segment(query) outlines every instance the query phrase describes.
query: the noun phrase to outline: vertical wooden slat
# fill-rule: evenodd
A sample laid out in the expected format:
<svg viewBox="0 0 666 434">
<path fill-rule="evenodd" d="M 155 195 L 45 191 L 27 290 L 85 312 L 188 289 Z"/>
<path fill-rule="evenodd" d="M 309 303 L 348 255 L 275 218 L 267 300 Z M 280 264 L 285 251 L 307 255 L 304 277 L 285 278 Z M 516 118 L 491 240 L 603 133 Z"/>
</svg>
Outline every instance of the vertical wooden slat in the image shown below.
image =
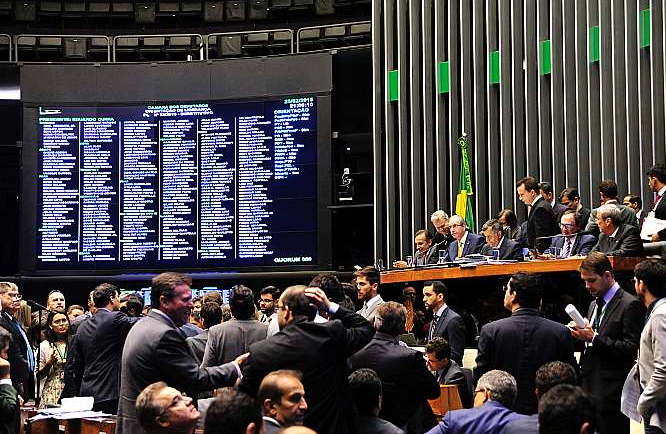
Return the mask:
<svg viewBox="0 0 666 434">
<path fill-rule="evenodd" d="M 600 92 L 601 94 L 600 77 L 600 63 L 606 61 L 603 56 L 599 62 L 590 63 L 588 56 L 588 84 L 589 118 L 590 162 L 591 184 L 590 207 L 594 207 L 598 202 L 598 183 L 602 176 L 601 133 L 601 118 L 600 113 L 601 109 Z M 589 36 L 591 27 L 599 26 L 599 7 L 598 0 L 588 0 L 587 22 L 588 34 Z"/>
<path fill-rule="evenodd" d="M 536 175 L 538 180 L 549 181 L 553 180 L 553 158 L 551 132 L 552 128 L 551 111 L 551 77 L 548 75 L 538 75 L 538 114 L 539 130 L 540 170 Z M 541 56 L 540 51 L 542 41 L 550 39 L 550 7 L 549 0 L 537 0 L 537 8 L 536 12 L 537 36 L 535 43 L 539 61 Z"/>
<path fill-rule="evenodd" d="M 551 0 L 550 17 L 550 39 L 552 43 L 552 72 L 550 76 L 551 110 L 551 151 L 553 162 L 553 171 L 550 179 L 553 186 L 555 195 L 565 187 L 566 177 L 569 171 L 574 169 L 565 163 L 565 157 L 568 145 L 565 140 L 564 116 L 563 59 L 564 36 L 563 31 L 563 0 Z"/>
<path fill-rule="evenodd" d="M 399 252 L 401 259 L 413 253 L 412 242 L 412 231 L 410 215 L 411 203 L 410 194 L 411 190 L 410 183 L 411 162 L 410 147 L 410 103 L 408 81 L 409 77 L 408 14 L 408 0 L 397 0 L 397 54 L 398 70 L 401 71 L 399 81 L 400 98 L 398 102 L 398 163 L 397 167 L 399 212 L 400 217 L 397 221 L 398 228 Z"/>
<path fill-rule="evenodd" d="M 486 94 L 488 86 L 489 55 L 490 51 L 485 44 L 485 4 L 486 0 L 473 0 L 472 22 L 473 32 L 472 38 L 473 46 L 474 77 L 473 90 L 474 112 L 473 131 L 469 136 L 469 141 L 472 152 L 469 157 L 471 170 L 475 171 L 476 177 L 472 178 L 474 196 L 472 201 L 475 205 L 475 217 L 488 215 L 487 190 L 487 170 L 473 170 L 478 167 L 487 167 L 487 143 L 488 137 L 486 123 Z"/>
<path fill-rule="evenodd" d="M 449 193 L 451 186 L 449 182 L 449 166 L 452 171 L 455 165 L 451 164 L 448 156 L 447 133 L 449 127 L 447 119 L 448 118 L 450 95 L 442 94 L 437 93 L 435 100 L 435 109 L 436 113 L 435 128 L 435 155 L 437 163 L 436 176 L 437 191 L 436 208 L 448 210 L 448 203 Z M 446 39 L 447 19 L 446 6 L 448 2 L 440 1 L 436 1 L 434 5 L 435 11 L 435 38 L 434 53 L 436 65 L 440 62 L 449 60 L 447 53 Z M 450 76 L 453 82 L 458 75 L 458 71 L 450 64 Z"/>
<path fill-rule="evenodd" d="M 384 81 L 386 70 L 382 61 L 382 52 L 381 48 L 385 40 L 382 33 L 384 26 L 382 22 L 382 2 L 378 0 L 372 0 L 372 23 L 371 34 L 373 47 L 372 54 L 373 78 L 373 99 L 372 103 L 373 111 L 373 180 L 374 186 L 373 191 L 374 231 L 373 258 L 385 258 L 384 241 L 388 239 L 383 231 L 385 219 L 384 192 L 383 188 L 385 171 L 383 162 L 384 156 L 382 128 L 384 115 L 383 106 L 387 92 L 385 92 Z"/>
<path fill-rule="evenodd" d="M 524 7 L 524 47 L 525 69 L 526 80 L 525 83 L 525 96 L 526 100 L 525 107 L 527 146 L 526 145 L 527 159 L 527 168 L 525 174 L 540 177 L 540 159 L 539 138 L 538 73 L 537 42 L 537 22 L 536 18 L 537 8 L 537 0 L 525 0 Z"/>
<path fill-rule="evenodd" d="M 650 50 L 652 60 L 651 65 L 653 129 L 653 145 L 655 149 L 655 161 L 664 165 L 666 152 L 666 135 L 664 97 L 664 41 L 663 37 L 664 25 L 664 0 L 652 0 L 650 10 L 651 23 L 650 24 L 652 32 Z"/>
<path fill-rule="evenodd" d="M 455 158 L 458 154 L 456 150 L 458 137 L 462 135 L 462 113 L 461 90 L 461 63 L 460 54 L 461 38 L 460 34 L 462 26 L 460 20 L 460 5 L 458 0 L 449 0 L 444 3 L 449 5 L 446 11 L 446 20 L 447 26 L 445 56 L 450 65 L 451 76 L 450 89 L 448 95 L 449 114 L 447 128 L 449 137 L 442 141 L 446 148 L 445 156 L 447 154 L 449 165 L 448 175 L 446 179 L 448 186 L 447 194 L 441 204 L 449 209 L 451 214 L 455 212 L 455 193 L 458 187 L 459 177 L 459 163 Z"/>
<path fill-rule="evenodd" d="M 615 144 L 615 125 L 613 113 L 613 54 L 612 45 L 613 27 L 610 4 L 607 0 L 602 0 L 598 3 L 601 49 L 601 61 L 599 62 L 600 80 L 600 121 L 603 126 L 600 130 L 601 146 L 602 177 L 605 179 L 616 179 L 614 154 Z"/>
<path fill-rule="evenodd" d="M 514 209 L 520 220 L 525 219 L 525 206 L 519 206 L 519 201 L 514 189 L 515 182 L 524 174 L 529 173 L 527 162 L 526 117 L 525 111 L 526 95 L 524 49 L 525 45 L 524 36 L 524 13 L 523 0 L 511 0 L 512 27 L 511 32 L 511 40 L 513 55 L 511 64 L 512 84 L 512 103 L 513 113 L 512 138 L 514 158 L 514 164 L 513 181 L 509 187 L 513 193 L 512 200 L 506 200 L 504 206 Z"/>
<path fill-rule="evenodd" d="M 652 120 L 651 100 L 652 96 L 651 75 L 651 60 L 649 48 L 638 48 L 638 99 L 639 145 L 641 161 L 641 172 L 644 173 L 654 162 L 654 154 Z M 639 5 L 637 12 L 633 19 L 638 22 L 640 15 L 640 11 L 647 9 L 650 5 L 650 0 L 638 0 Z M 653 201 L 652 195 L 643 195 L 644 205 L 645 209 L 651 208 Z"/>
<path fill-rule="evenodd" d="M 423 117 L 422 125 L 423 129 L 423 179 L 424 205 L 425 209 L 424 218 L 424 227 L 428 227 L 430 214 L 437 209 L 436 194 L 440 176 L 432 176 L 436 173 L 435 156 L 435 118 L 434 103 L 438 97 L 438 90 L 436 82 L 437 75 L 436 71 L 433 40 L 436 32 L 433 14 L 433 0 L 423 0 L 421 10 L 421 23 L 420 27 L 422 44 L 421 49 L 421 62 L 422 88 L 421 92 Z"/>
<path fill-rule="evenodd" d="M 638 16 L 638 1 L 628 2 L 620 1 L 624 5 L 625 39 L 626 92 L 626 121 L 625 152 L 627 156 L 628 176 L 628 191 L 640 194 L 646 204 L 643 192 L 643 183 L 640 144 L 638 89 Z"/>
<path fill-rule="evenodd" d="M 589 63 L 589 43 L 588 39 L 589 31 L 589 22 L 587 16 L 587 3 L 579 0 L 575 3 L 576 23 L 576 76 L 577 84 L 576 88 L 577 132 L 578 164 L 579 182 L 577 186 L 582 201 L 588 208 L 592 208 L 591 172 L 590 168 L 591 160 L 589 119 L 589 95 L 588 91 L 589 83 L 588 77 Z"/>
<path fill-rule="evenodd" d="M 397 222 L 398 217 L 396 197 L 396 178 L 395 174 L 396 162 L 395 154 L 396 130 L 396 106 L 388 101 L 388 83 L 385 79 L 386 85 L 382 96 L 385 105 L 384 110 L 385 117 L 384 132 L 385 140 L 384 144 L 385 160 L 385 196 L 386 206 L 385 210 L 386 226 L 386 260 L 388 265 L 393 260 L 400 257 L 399 243 L 400 238 L 396 237 L 397 231 Z M 384 50 L 385 68 L 382 74 L 385 78 L 388 71 L 395 70 L 397 66 L 396 57 L 396 43 L 395 39 L 396 13 L 395 3 L 391 0 L 384 0 Z"/>
<path fill-rule="evenodd" d="M 472 50 L 472 35 L 473 31 L 472 10 L 472 1 L 462 1 L 460 5 L 461 69 L 460 67 L 462 122 L 463 127 L 460 135 L 467 134 L 472 140 L 476 140 L 473 134 L 474 108 L 473 78 L 475 69 L 473 63 Z M 459 166 L 460 158 L 457 142 L 451 142 L 450 146 L 452 151 L 451 156 L 452 166 Z M 454 178 L 452 188 L 451 205 L 452 215 L 455 210 L 455 203 L 456 193 L 459 187 L 458 183 L 458 179 Z M 487 64 L 484 60 L 482 66 Z"/>
<path fill-rule="evenodd" d="M 421 0 L 408 0 L 409 24 L 408 41 L 409 55 L 409 76 L 407 77 L 409 90 L 409 141 L 411 168 L 410 173 L 410 182 L 411 198 L 408 198 L 410 205 L 410 219 L 409 234 L 414 234 L 417 230 L 425 228 L 425 209 L 423 197 L 424 186 L 422 164 L 423 149 L 421 115 L 422 105 L 421 82 L 421 34 L 420 30 L 421 18 Z"/>
<path fill-rule="evenodd" d="M 564 142 L 562 147 L 564 164 L 566 168 L 566 185 L 557 188 L 561 190 L 565 187 L 579 187 L 579 158 L 577 134 L 578 124 L 578 117 L 576 100 L 577 96 L 576 91 L 577 86 L 576 65 L 577 46 L 576 39 L 576 2 L 564 1 L 562 5 L 563 41 L 562 51 L 563 75 L 563 87 L 562 91 L 563 101 L 564 129 Z"/>
<path fill-rule="evenodd" d="M 479 226 L 485 222 L 487 216 L 501 208 L 502 184 L 502 170 L 500 147 L 500 93 L 504 92 L 509 83 L 502 80 L 502 69 L 503 57 L 500 51 L 500 83 L 496 85 L 486 83 L 487 94 L 486 109 L 487 113 L 486 118 L 487 138 L 486 142 L 487 156 L 487 167 L 493 167 L 497 170 L 486 170 L 488 187 L 482 192 L 477 194 L 484 193 L 487 198 L 483 201 L 487 204 L 488 213 L 478 215 Z M 498 0 L 486 0 L 486 50 L 490 52 L 499 50 Z M 509 58 L 510 53 L 503 54 Z"/>
<path fill-rule="evenodd" d="M 628 165 L 627 154 L 627 92 L 625 53 L 626 49 L 624 34 L 626 28 L 623 10 L 625 0 L 612 0 L 609 6 L 612 26 L 612 70 L 613 92 L 614 138 L 614 162 L 615 166 L 613 170 L 620 194 L 624 196 L 629 190 L 629 173 L 631 169 Z"/>
<path fill-rule="evenodd" d="M 499 96 L 500 160 L 500 171 L 499 186 L 500 190 L 499 203 L 493 205 L 488 218 L 494 217 L 498 211 L 504 208 L 508 204 L 512 204 L 515 195 L 514 188 L 514 144 L 512 136 L 512 125 L 514 121 L 512 110 L 512 95 L 514 91 L 512 77 L 512 67 L 514 60 L 519 54 L 512 50 L 511 37 L 512 19 L 511 0 L 500 0 L 498 13 L 499 33 L 499 45 L 501 68 L 501 91 Z"/>
</svg>

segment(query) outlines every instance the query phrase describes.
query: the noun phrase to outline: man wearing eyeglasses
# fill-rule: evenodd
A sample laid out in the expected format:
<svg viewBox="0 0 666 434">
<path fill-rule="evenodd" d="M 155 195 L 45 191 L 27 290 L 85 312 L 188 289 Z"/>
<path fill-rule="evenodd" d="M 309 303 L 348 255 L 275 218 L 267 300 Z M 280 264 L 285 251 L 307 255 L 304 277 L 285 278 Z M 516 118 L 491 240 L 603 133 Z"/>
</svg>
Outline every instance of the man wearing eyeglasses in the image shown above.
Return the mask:
<svg viewBox="0 0 666 434">
<path fill-rule="evenodd" d="M 565 258 L 573 256 L 584 256 L 589 253 L 596 243 L 596 237 L 588 234 L 578 234 L 582 223 L 580 214 L 573 210 L 566 210 L 562 216 L 560 222 L 560 228 L 562 236 L 557 236 L 552 238 L 550 247 L 560 248 L 560 257 Z"/>
<path fill-rule="evenodd" d="M 7 330 L 12 336 L 8 354 L 8 360 L 11 366 L 10 374 L 13 385 L 26 402 L 30 397 L 31 383 L 30 378 L 35 366 L 35 360 L 33 351 L 26 334 L 16 317 L 22 297 L 16 285 L 10 282 L 0 282 L 0 299 L 2 307 L 2 312 L 0 312 L 0 326 Z"/>
<path fill-rule="evenodd" d="M 162 382 L 157 382 L 147 386 L 138 396 L 136 402 L 136 412 L 138 421 L 146 433 L 157 434 L 192 434 L 195 429 L 200 418 L 200 413 L 193 404 L 193 399 Z"/>
</svg>

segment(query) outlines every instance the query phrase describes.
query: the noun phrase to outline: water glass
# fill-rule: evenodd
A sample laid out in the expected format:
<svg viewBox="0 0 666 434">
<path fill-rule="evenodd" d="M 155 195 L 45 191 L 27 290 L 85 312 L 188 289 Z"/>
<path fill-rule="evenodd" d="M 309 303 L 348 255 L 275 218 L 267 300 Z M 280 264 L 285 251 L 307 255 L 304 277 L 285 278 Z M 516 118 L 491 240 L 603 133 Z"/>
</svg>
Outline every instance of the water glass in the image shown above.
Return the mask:
<svg viewBox="0 0 666 434">
<path fill-rule="evenodd" d="M 497 261 L 500 259 L 500 250 L 498 249 L 493 249 L 492 252 L 492 260 Z"/>
<path fill-rule="evenodd" d="M 375 267 L 378 271 L 382 271 L 384 270 L 383 259 L 379 258 L 375 260 Z"/>
<path fill-rule="evenodd" d="M 408 267 L 413 267 L 414 265 L 413 257 L 411 256 L 407 256 L 406 258 L 406 262 Z"/>
<path fill-rule="evenodd" d="M 446 250 L 439 250 L 438 253 L 439 254 L 438 259 L 438 264 L 443 264 L 446 262 L 447 252 Z"/>
</svg>

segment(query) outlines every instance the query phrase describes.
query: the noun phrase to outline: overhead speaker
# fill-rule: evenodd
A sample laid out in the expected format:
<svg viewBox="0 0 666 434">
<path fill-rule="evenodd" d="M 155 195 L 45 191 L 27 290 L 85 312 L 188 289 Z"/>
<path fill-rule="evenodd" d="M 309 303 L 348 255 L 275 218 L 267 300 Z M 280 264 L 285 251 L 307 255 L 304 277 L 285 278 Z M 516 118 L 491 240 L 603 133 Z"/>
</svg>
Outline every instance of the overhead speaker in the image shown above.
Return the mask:
<svg viewBox="0 0 666 434">
<path fill-rule="evenodd" d="M 142 24 L 150 24 L 155 22 L 155 3 L 137 3 L 134 10 L 135 18 L 135 22 Z"/>
<path fill-rule="evenodd" d="M 37 7 L 36 2 L 22 1 L 16 1 L 14 10 L 15 20 L 18 21 L 29 22 L 36 21 L 37 13 Z"/>
</svg>

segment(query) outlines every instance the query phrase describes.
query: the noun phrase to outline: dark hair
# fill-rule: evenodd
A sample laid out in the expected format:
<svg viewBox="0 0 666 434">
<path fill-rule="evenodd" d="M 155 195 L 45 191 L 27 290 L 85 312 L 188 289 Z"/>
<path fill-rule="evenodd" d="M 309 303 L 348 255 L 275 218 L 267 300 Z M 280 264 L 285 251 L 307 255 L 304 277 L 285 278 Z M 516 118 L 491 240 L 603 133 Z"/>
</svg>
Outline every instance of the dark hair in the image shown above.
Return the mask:
<svg viewBox="0 0 666 434">
<path fill-rule="evenodd" d="M 173 272 L 166 272 L 160 274 L 152 279 L 151 286 L 151 307 L 154 308 L 159 309 L 160 305 L 160 298 L 163 294 L 167 300 L 173 300 L 175 293 L 175 288 L 180 285 L 184 284 L 189 285 L 193 284 L 190 276 L 181 273 Z"/>
<path fill-rule="evenodd" d="M 514 228 L 518 227 L 518 220 L 516 214 L 510 209 L 503 209 L 497 216 L 498 221 L 502 216 L 503 214 L 506 223 L 509 227 Z"/>
<path fill-rule="evenodd" d="M 212 290 L 204 295 L 202 298 L 202 304 L 208 302 L 215 302 L 221 305 L 223 304 L 223 300 L 221 295 L 219 291 L 217 290 Z"/>
<path fill-rule="evenodd" d="M 581 213 L 574 210 L 568 209 L 562 215 L 562 216 L 574 214 L 574 222 L 579 229 L 580 229 L 583 222 L 580 220 L 582 220 Z M 560 218 L 560 223 L 561 221 L 561 216 Z"/>
<path fill-rule="evenodd" d="M 302 285 L 289 287 L 284 291 L 281 297 L 284 306 L 288 307 L 294 316 L 303 315 L 301 316 L 306 316 L 310 319 L 314 319 L 317 310 L 312 306 L 309 298 L 305 294 L 305 286 Z"/>
<path fill-rule="evenodd" d="M 329 300 L 338 303 L 344 298 L 344 292 L 340 282 L 335 275 L 328 273 L 321 273 L 314 277 L 309 284 L 310 287 L 316 287 L 322 289 Z"/>
<path fill-rule="evenodd" d="M 115 285 L 108 283 L 103 283 L 95 287 L 93 295 L 93 300 L 95 307 L 100 308 L 106 307 L 116 295 L 119 292 L 117 287 Z"/>
<path fill-rule="evenodd" d="M 450 360 L 451 354 L 451 350 L 450 345 L 447 340 L 442 337 L 436 336 L 426 344 L 425 349 L 425 353 L 434 353 L 437 359 L 437 360 L 441 361 L 446 358 Z"/>
<path fill-rule="evenodd" d="M 435 293 L 438 294 L 442 294 L 446 301 L 447 297 L 448 290 L 446 286 L 443 282 L 439 281 L 427 281 L 423 284 L 424 288 L 426 286 L 432 286 Z"/>
<path fill-rule="evenodd" d="M 425 229 L 420 229 L 415 233 L 415 237 L 420 235 L 424 235 L 427 241 L 428 240 L 433 240 L 433 235 L 429 230 Z"/>
<path fill-rule="evenodd" d="M 375 321 L 379 321 L 377 331 L 388 334 L 392 336 L 397 336 L 405 332 L 406 312 L 406 308 L 400 303 L 389 301 L 391 302 L 386 302 L 379 305 L 376 312 Z"/>
<path fill-rule="evenodd" d="M 539 185 L 539 189 L 545 193 L 550 194 L 554 193 L 553 192 L 553 188 L 552 185 L 548 182 L 540 182 Z"/>
<path fill-rule="evenodd" d="M 577 189 L 572 187 L 568 187 L 563 190 L 560 194 L 560 201 L 565 196 L 572 202 L 577 199 L 581 199 L 579 193 Z"/>
<path fill-rule="evenodd" d="M 213 326 L 221 323 L 222 319 L 222 310 L 219 304 L 215 302 L 210 301 L 202 304 L 200 312 L 200 316 L 203 321 L 204 327 L 208 329 Z"/>
<path fill-rule="evenodd" d="M 236 285 L 232 288 L 229 303 L 231 311 L 234 317 L 239 320 L 246 320 L 251 319 L 255 312 L 254 297 L 252 290 L 246 286 L 242 285 Z"/>
<path fill-rule="evenodd" d="M 603 252 L 594 251 L 589 253 L 585 259 L 581 263 L 579 267 L 579 272 L 582 271 L 592 272 L 598 275 L 603 275 L 607 271 L 613 273 L 613 269 L 611 264 L 608 258 Z"/>
<path fill-rule="evenodd" d="M 638 263 L 634 269 L 635 279 L 643 281 L 649 292 L 657 298 L 666 297 L 666 261 L 661 258 L 648 258 Z"/>
<path fill-rule="evenodd" d="M 157 418 L 164 409 L 154 400 L 155 396 L 168 386 L 164 381 L 158 381 L 147 386 L 141 391 L 136 400 L 136 416 L 140 425 L 147 434 L 149 434 L 160 431 L 157 422 Z"/>
<path fill-rule="evenodd" d="M 298 379 L 299 381 L 303 378 L 301 372 L 293 370 L 282 369 L 282 370 L 273 371 L 264 377 L 260 384 L 258 391 L 258 402 L 261 407 L 266 399 L 270 399 L 272 402 L 277 403 L 281 401 L 284 391 L 279 388 L 278 385 L 279 379 L 283 377 L 290 377 Z"/>
<path fill-rule="evenodd" d="M 666 166 L 662 165 L 653 165 L 645 174 L 649 177 L 653 177 L 657 178 L 659 182 L 664 183 L 666 183 Z"/>
<path fill-rule="evenodd" d="M 382 384 L 380 379 L 374 370 L 366 368 L 362 368 L 351 373 L 348 378 L 349 385 L 354 404 L 359 415 L 371 415 L 375 409 L 379 408 L 379 399 L 382 394 Z"/>
<path fill-rule="evenodd" d="M 642 200 L 640 196 L 633 194 L 630 193 L 625 196 L 628 198 L 628 202 L 632 204 L 637 204 L 639 208 L 642 208 Z"/>
<path fill-rule="evenodd" d="M 539 418 L 539 434 L 578 434 L 582 425 L 586 422 L 590 424 L 593 429 L 595 425 L 595 409 L 591 398 L 579 387 L 568 384 L 561 384 L 554 387 L 543 395 L 539 403 L 538 420 Z"/>
<path fill-rule="evenodd" d="M 607 198 L 611 199 L 615 199 L 618 193 L 617 190 L 617 185 L 615 181 L 607 179 L 608 180 L 602 180 L 599 186 L 599 191 Z"/>
<path fill-rule="evenodd" d="M 354 274 L 355 277 L 364 277 L 371 285 L 376 283 L 379 284 L 380 280 L 380 273 L 375 267 L 371 266 L 367 266 L 359 270 L 357 270 Z"/>
<path fill-rule="evenodd" d="M 141 316 L 144 305 L 143 298 L 135 294 L 131 294 L 126 298 L 125 313 L 130 316 L 133 309 L 137 317 Z"/>
<path fill-rule="evenodd" d="M 487 229 L 491 229 L 491 230 L 496 233 L 504 231 L 503 230 L 501 223 L 496 219 L 491 219 L 484 223 L 482 227 L 482 231 L 484 231 Z"/>
<path fill-rule="evenodd" d="M 261 289 L 259 294 L 262 295 L 271 294 L 273 301 L 277 301 L 278 300 L 280 295 L 280 291 L 277 287 L 273 286 L 267 286 Z"/>
<path fill-rule="evenodd" d="M 539 396 L 543 396 L 550 389 L 560 384 L 564 384 L 577 385 L 577 377 L 575 369 L 570 364 L 559 361 L 554 361 L 543 365 L 536 371 L 535 386 L 538 390 Z"/>
<path fill-rule="evenodd" d="M 542 296 L 541 282 L 539 276 L 535 274 L 524 272 L 514 273 L 510 279 L 511 292 L 517 293 L 517 302 L 521 307 L 528 308 L 539 309 Z"/>
<path fill-rule="evenodd" d="M 210 405 L 207 411 L 204 426 L 204 432 L 207 434 L 244 434 L 249 423 L 255 423 L 257 430 L 254 432 L 259 432 L 262 425 L 262 414 L 261 409 L 250 395 L 234 389 L 230 387 L 225 387 L 214 401 Z"/>
<path fill-rule="evenodd" d="M 45 333 L 47 338 L 49 342 L 54 342 L 57 340 L 57 336 L 51 327 L 53 320 L 56 315 L 64 315 L 69 325 L 69 319 L 65 310 L 61 309 L 56 309 L 48 312 L 46 323 Z M 69 326 L 65 334 L 65 341 L 67 343 L 70 331 Z"/>
<path fill-rule="evenodd" d="M 538 191 L 539 189 L 539 185 L 537 181 L 534 177 L 528 176 L 524 177 L 517 181 L 516 186 L 517 187 L 521 187 L 519 186 L 523 185 L 526 191 Z"/>
</svg>

